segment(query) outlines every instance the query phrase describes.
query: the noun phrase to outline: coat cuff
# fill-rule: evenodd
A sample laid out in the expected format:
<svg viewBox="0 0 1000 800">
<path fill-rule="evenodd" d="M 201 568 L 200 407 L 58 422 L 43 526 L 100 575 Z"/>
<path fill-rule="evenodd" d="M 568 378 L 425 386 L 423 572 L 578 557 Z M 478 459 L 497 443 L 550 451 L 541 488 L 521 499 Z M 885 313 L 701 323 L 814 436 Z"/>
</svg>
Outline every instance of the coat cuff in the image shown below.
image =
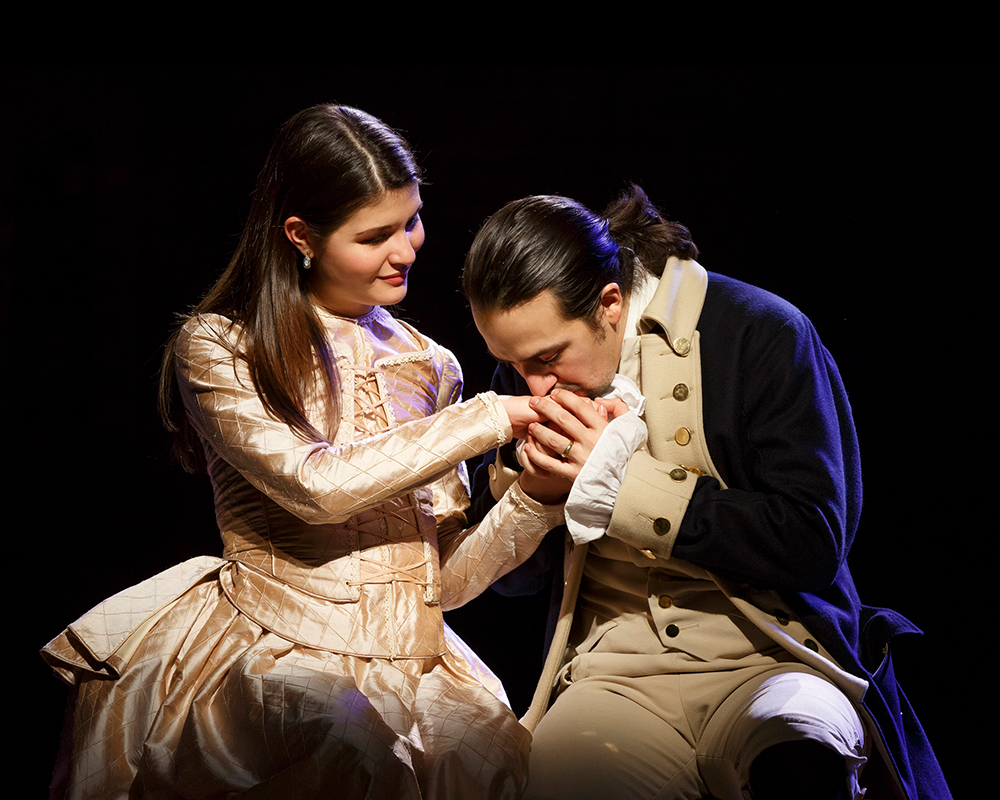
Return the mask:
<svg viewBox="0 0 1000 800">
<path fill-rule="evenodd" d="M 607 535 L 618 539 L 638 549 L 650 558 L 670 558 L 680 526 L 697 483 L 697 475 L 676 464 L 658 461 L 645 451 L 634 453 L 629 462 L 623 483 L 616 499 Z"/>
</svg>

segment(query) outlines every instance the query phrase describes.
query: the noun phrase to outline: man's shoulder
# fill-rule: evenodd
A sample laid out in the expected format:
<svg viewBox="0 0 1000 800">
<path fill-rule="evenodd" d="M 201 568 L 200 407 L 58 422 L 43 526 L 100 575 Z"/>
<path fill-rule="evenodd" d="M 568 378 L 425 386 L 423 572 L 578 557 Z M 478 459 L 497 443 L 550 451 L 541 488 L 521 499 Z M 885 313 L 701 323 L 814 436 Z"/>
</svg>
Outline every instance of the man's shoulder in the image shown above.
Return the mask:
<svg viewBox="0 0 1000 800">
<path fill-rule="evenodd" d="M 734 278 L 710 272 L 707 293 L 698 327 L 703 337 L 714 332 L 740 336 L 757 334 L 768 337 L 780 334 L 797 339 L 801 337 L 813 337 L 814 331 L 812 323 L 804 313 L 790 302 L 770 291 Z"/>
<path fill-rule="evenodd" d="M 709 273 L 709 283 L 703 310 L 698 324 L 703 358 L 715 368 L 722 364 L 740 363 L 759 367 L 765 363 L 793 365 L 798 364 L 810 370 L 826 359 L 833 365 L 814 325 L 807 315 L 790 302 L 772 292 L 727 276 Z"/>
<path fill-rule="evenodd" d="M 703 357 L 713 364 L 729 363 L 733 358 L 755 364 L 761 359 L 777 362 L 793 362 L 812 363 L 804 354 L 816 352 L 823 345 L 812 321 L 797 307 L 773 292 L 734 278 L 710 272 L 708 290 L 698 326 Z"/>
<path fill-rule="evenodd" d="M 757 286 L 719 273 L 708 272 L 708 288 L 705 302 L 710 311 L 733 314 L 749 318 L 782 321 L 803 316 L 801 311 L 791 303 L 773 292 Z"/>
</svg>

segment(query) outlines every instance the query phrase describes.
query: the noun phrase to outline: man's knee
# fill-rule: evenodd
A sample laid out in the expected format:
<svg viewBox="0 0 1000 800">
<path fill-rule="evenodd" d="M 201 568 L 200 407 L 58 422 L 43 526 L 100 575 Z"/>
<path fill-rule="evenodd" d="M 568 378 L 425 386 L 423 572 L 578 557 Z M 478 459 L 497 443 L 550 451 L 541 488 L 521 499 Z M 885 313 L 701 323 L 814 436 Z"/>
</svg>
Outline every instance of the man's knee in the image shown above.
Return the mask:
<svg viewBox="0 0 1000 800">
<path fill-rule="evenodd" d="M 854 800 L 849 784 L 848 767 L 841 755 L 819 742 L 803 740 L 786 742 L 771 746 L 758 755 L 751 765 L 749 787 L 754 800 L 801 800 L 806 797 L 815 800 Z"/>
</svg>

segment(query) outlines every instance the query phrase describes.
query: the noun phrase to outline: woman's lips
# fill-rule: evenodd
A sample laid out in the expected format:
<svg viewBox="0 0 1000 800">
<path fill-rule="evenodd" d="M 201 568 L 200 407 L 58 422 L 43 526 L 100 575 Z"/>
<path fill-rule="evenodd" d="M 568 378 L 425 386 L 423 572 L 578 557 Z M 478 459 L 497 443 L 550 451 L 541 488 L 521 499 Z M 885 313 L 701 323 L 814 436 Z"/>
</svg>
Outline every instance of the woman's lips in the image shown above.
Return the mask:
<svg viewBox="0 0 1000 800">
<path fill-rule="evenodd" d="M 380 279 L 393 286 L 401 286 L 406 282 L 407 272 L 403 271 L 389 276 L 380 276 Z"/>
</svg>

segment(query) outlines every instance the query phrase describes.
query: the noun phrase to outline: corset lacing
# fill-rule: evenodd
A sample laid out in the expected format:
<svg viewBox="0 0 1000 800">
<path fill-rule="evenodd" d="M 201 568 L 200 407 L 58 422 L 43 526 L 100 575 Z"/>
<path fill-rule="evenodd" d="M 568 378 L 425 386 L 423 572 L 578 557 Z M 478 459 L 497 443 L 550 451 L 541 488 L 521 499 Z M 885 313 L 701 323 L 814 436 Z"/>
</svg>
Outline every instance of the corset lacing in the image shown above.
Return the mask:
<svg viewBox="0 0 1000 800">
<path fill-rule="evenodd" d="M 344 391 L 345 395 L 351 396 L 356 401 L 356 412 L 349 420 L 355 427 L 355 439 L 360 439 L 387 430 L 390 424 L 389 399 L 381 396 L 379 378 L 382 373 L 380 369 L 356 365 L 347 365 L 355 374 L 353 391 Z"/>
<path fill-rule="evenodd" d="M 425 556 L 411 565 L 402 566 L 366 555 L 372 548 L 382 545 L 398 544 L 401 540 L 388 537 L 376 532 L 347 523 L 345 527 L 360 534 L 378 539 L 377 543 L 359 552 L 359 560 L 363 563 L 380 568 L 365 576 L 364 580 L 350 580 L 346 582 L 351 586 L 379 583 L 409 583 L 424 587 L 430 586 L 434 582 L 426 580 L 426 570 L 430 560 Z M 414 529 L 413 519 L 404 516 L 402 512 L 411 512 L 417 507 L 413 504 L 398 508 L 388 508 L 384 506 L 371 510 L 378 515 L 377 519 L 368 521 L 379 521 L 386 517 L 394 517 L 400 520 L 407 528 Z M 416 539 L 422 542 L 422 536 Z"/>
<path fill-rule="evenodd" d="M 353 391 L 347 392 L 356 402 L 356 412 L 350 420 L 356 429 L 355 438 L 360 439 L 387 430 L 390 425 L 390 413 L 389 399 L 381 396 L 380 369 L 356 365 L 349 365 L 355 376 Z M 361 580 L 353 580 L 346 582 L 351 586 L 379 583 L 411 583 L 425 588 L 434 584 L 427 579 L 427 568 L 429 561 L 424 547 L 424 557 L 414 564 L 402 566 L 365 555 L 376 547 L 399 543 L 399 539 L 393 539 L 372 530 L 368 527 L 361 528 L 349 522 L 345 526 L 360 535 L 372 536 L 379 541 L 371 547 L 360 551 L 358 557 L 361 562 L 378 568 Z M 411 505 L 393 508 L 385 505 L 370 509 L 375 518 L 366 520 L 366 525 L 376 524 L 384 529 L 384 524 L 380 524 L 385 517 L 394 517 L 404 524 L 404 529 L 415 529 L 413 516 L 404 516 L 404 512 L 413 512 L 417 506 Z M 422 544 L 423 537 L 417 537 Z"/>
</svg>

